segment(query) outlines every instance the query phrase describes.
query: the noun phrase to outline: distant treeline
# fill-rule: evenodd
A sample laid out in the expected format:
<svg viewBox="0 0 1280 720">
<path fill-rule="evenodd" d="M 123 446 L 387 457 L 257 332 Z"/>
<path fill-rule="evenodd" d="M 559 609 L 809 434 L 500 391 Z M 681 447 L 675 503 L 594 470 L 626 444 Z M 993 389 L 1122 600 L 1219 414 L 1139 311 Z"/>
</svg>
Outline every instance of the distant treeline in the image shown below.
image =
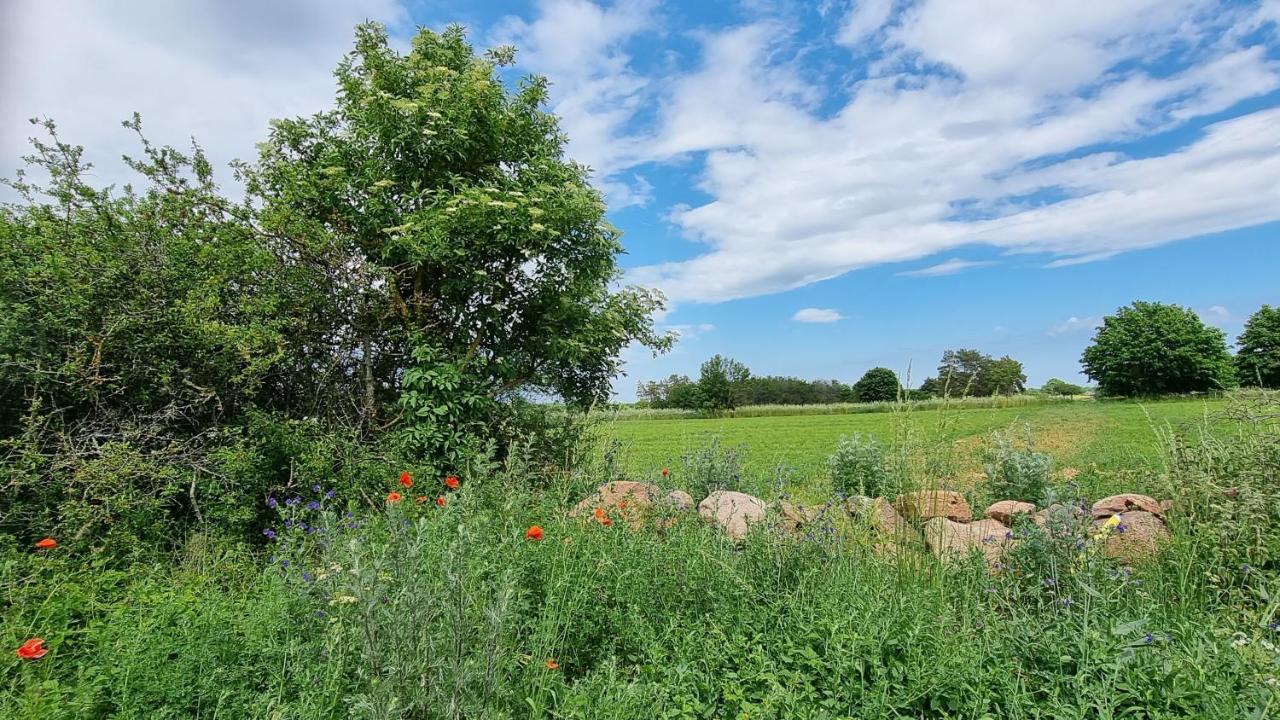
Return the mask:
<svg viewBox="0 0 1280 720">
<path fill-rule="evenodd" d="M 709 411 L 722 411 L 744 406 L 771 405 L 806 405 L 885 402 L 939 398 L 1009 396 L 1027 391 L 1022 363 L 1008 356 L 999 358 L 971 349 L 947 350 L 943 355 L 935 376 L 925 379 L 917 389 L 904 387 L 895 371 L 882 367 L 870 368 L 856 383 L 845 383 L 838 380 L 810 380 L 785 376 L 755 376 L 740 362 L 717 355 L 703 364 L 697 381 L 682 375 L 671 375 L 665 379 L 641 383 L 637 391 L 639 407 Z M 1054 378 L 1041 391 L 1055 395 L 1077 395 L 1086 392 L 1085 388 Z"/>
</svg>

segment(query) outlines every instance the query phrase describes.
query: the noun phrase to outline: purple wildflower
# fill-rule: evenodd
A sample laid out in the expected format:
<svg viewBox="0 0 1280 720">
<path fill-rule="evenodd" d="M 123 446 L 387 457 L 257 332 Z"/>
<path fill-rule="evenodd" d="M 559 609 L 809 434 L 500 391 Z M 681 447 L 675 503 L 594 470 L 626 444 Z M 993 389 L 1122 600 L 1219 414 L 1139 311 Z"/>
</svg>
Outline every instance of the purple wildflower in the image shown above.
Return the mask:
<svg viewBox="0 0 1280 720">
<path fill-rule="evenodd" d="M 1057 579 L 1054 577 L 1047 577 L 1042 580 L 1042 584 L 1046 587 L 1055 587 L 1057 584 Z"/>
<path fill-rule="evenodd" d="M 314 576 L 310 572 L 304 571 L 302 574 L 302 578 L 304 581 L 309 583 L 314 581 Z"/>
<path fill-rule="evenodd" d="M 274 497 L 269 497 L 267 500 L 267 506 L 273 509 L 277 508 L 279 503 Z"/>
<path fill-rule="evenodd" d="M 317 511 L 321 509 L 321 504 L 317 501 L 313 500 L 307 503 L 306 508 L 311 511 Z"/>
<path fill-rule="evenodd" d="M 297 497 L 293 497 L 286 500 L 286 506 L 293 507 L 300 503 L 301 499 Z"/>
<path fill-rule="evenodd" d="M 311 487 L 311 491 L 318 493 L 321 491 L 321 487 L 317 484 L 313 484 Z"/>
<path fill-rule="evenodd" d="M 329 489 L 325 494 L 326 499 L 331 499 L 335 496 L 335 492 L 333 489 Z"/>
<path fill-rule="evenodd" d="M 1073 604 L 1073 600 L 1070 596 L 1066 596 L 1060 600 L 1061 604 L 1065 607 L 1069 607 Z"/>
<path fill-rule="evenodd" d="M 272 540 L 276 539 L 277 533 L 273 529 L 269 528 L 263 528 L 262 534 L 269 539 Z"/>
<path fill-rule="evenodd" d="M 1143 640 L 1145 644 L 1149 645 L 1153 643 L 1155 639 L 1151 633 L 1149 633 L 1144 636 Z"/>
</svg>

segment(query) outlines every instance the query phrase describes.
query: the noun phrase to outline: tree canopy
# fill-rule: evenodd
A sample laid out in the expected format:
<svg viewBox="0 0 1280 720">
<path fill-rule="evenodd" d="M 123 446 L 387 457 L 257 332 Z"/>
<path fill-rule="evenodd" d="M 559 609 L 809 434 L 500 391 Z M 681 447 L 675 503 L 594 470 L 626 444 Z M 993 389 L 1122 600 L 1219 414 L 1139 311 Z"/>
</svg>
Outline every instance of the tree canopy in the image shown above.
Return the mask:
<svg viewBox="0 0 1280 720">
<path fill-rule="evenodd" d="M 1236 357 L 1236 365 L 1240 382 L 1245 385 L 1269 388 L 1280 388 L 1280 307 L 1263 306 L 1249 318 L 1242 333 L 1238 339 L 1238 351 Z"/>
<path fill-rule="evenodd" d="M 888 402 L 898 400 L 901 393 L 901 385 L 897 375 L 893 370 L 883 367 L 875 367 L 868 370 L 853 386 L 854 394 L 859 402 Z"/>
<path fill-rule="evenodd" d="M 1137 301 L 1104 319 L 1091 344 L 1083 353 L 1082 362 L 1086 375 L 1098 383 L 1101 394 L 1115 396 L 1147 396 L 1223 389 L 1232 385 L 1235 377 L 1232 359 L 1228 352 L 1223 332 L 1205 324 L 1193 310 L 1175 305 Z"/>
</svg>

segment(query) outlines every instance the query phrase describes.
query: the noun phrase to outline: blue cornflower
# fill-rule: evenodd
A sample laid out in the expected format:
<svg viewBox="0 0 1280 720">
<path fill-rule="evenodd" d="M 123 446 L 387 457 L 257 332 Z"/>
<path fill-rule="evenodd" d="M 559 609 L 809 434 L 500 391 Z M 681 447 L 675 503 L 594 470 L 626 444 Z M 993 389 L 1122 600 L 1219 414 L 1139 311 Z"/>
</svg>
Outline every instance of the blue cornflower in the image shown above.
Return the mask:
<svg viewBox="0 0 1280 720">
<path fill-rule="evenodd" d="M 302 500 L 298 497 L 294 497 L 286 500 L 286 505 L 290 507 L 296 506 Z"/>
<path fill-rule="evenodd" d="M 1042 584 L 1046 587 L 1055 587 L 1057 584 L 1057 579 L 1054 577 L 1047 577 L 1042 580 Z"/>
<path fill-rule="evenodd" d="M 1125 523 L 1122 522 L 1117 525 L 1115 529 L 1118 534 L 1122 534 L 1127 531 L 1128 527 Z"/>
<path fill-rule="evenodd" d="M 291 519 L 286 519 L 284 525 L 285 529 L 291 529 L 294 525 L 294 521 Z"/>
<path fill-rule="evenodd" d="M 1268 628 L 1274 632 L 1280 632 L 1280 619 L 1274 619 L 1268 624 Z"/>
<path fill-rule="evenodd" d="M 263 528 L 262 534 L 268 538 L 274 540 L 277 536 L 276 532 L 270 528 Z"/>
<path fill-rule="evenodd" d="M 310 572 L 304 571 L 302 574 L 302 579 L 306 582 L 311 582 L 314 580 L 314 576 Z"/>
<path fill-rule="evenodd" d="M 1151 633 L 1149 633 L 1144 636 L 1143 640 L 1145 644 L 1149 645 L 1153 643 L 1155 639 Z"/>
<path fill-rule="evenodd" d="M 316 610 L 314 614 L 317 618 L 322 618 L 326 617 L 326 613 L 322 610 Z"/>
<path fill-rule="evenodd" d="M 1248 574 L 1252 569 L 1250 565 L 1246 563 L 1241 565 L 1240 567 L 1241 573 Z"/>
<path fill-rule="evenodd" d="M 1073 600 L 1070 596 L 1066 596 L 1060 600 L 1061 604 L 1065 607 L 1069 607 L 1073 604 Z"/>
<path fill-rule="evenodd" d="M 318 493 L 322 490 L 319 484 L 314 484 L 310 487 L 312 491 Z"/>
<path fill-rule="evenodd" d="M 329 489 L 325 494 L 326 499 L 331 499 L 335 496 L 335 492 L 333 489 Z"/>
<path fill-rule="evenodd" d="M 313 500 L 308 502 L 306 506 L 307 509 L 313 511 L 317 511 L 321 509 L 321 504 L 317 501 Z"/>
<path fill-rule="evenodd" d="M 282 560 L 281 559 L 280 566 L 283 568 L 287 568 L 290 566 L 290 562 L 286 559 Z"/>
<path fill-rule="evenodd" d="M 278 501 L 273 497 L 269 497 L 267 500 L 268 507 L 274 509 L 278 507 Z"/>
</svg>

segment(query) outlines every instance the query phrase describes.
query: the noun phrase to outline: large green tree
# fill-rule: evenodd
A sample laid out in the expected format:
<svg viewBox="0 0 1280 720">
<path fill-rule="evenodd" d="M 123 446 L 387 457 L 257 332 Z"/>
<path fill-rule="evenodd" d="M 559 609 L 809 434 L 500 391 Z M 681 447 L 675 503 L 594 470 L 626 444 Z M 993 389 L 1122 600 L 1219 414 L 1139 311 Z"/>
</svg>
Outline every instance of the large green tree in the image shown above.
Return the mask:
<svg viewBox="0 0 1280 720">
<path fill-rule="evenodd" d="M 854 392 L 858 402 L 888 402 L 897 400 L 901 393 L 901 385 L 897 375 L 893 370 L 883 367 L 875 367 L 867 370 L 864 374 L 854 385 Z"/>
<path fill-rule="evenodd" d="M 1026 378 L 1022 363 L 1008 356 L 989 361 L 983 371 L 983 384 L 989 394 L 1008 395 L 1018 394 L 1025 390 Z"/>
<path fill-rule="evenodd" d="M 618 288 L 619 233 L 605 221 L 602 197 L 589 183 L 588 169 L 564 157 L 565 138 L 554 116 L 544 111 L 548 81 L 531 76 L 509 91 L 497 72 L 511 62 L 514 50 L 501 48 L 477 57 L 460 28 L 419 31 L 406 55 L 393 50 L 382 27 L 369 23 L 357 29 L 355 49 L 336 70 L 339 90 L 334 108 L 309 117 L 276 121 L 256 163 L 242 168 L 250 194 L 260 200 L 261 231 L 285 239 L 298 258 L 319 268 L 344 311 L 331 332 L 340 341 L 340 372 L 362 380 L 365 423 L 394 423 L 397 398 L 410 442 L 447 465 L 502 414 L 505 400 L 523 391 L 550 394 L 580 408 L 607 398 L 622 348 L 632 342 L 662 350 L 671 340 L 654 334 L 650 315 L 662 305 L 658 293 L 635 287 Z"/>
<path fill-rule="evenodd" d="M 717 354 L 702 364 L 698 384 L 698 394 L 704 410 L 719 411 L 733 409 L 739 404 L 742 383 L 751 376 L 747 367 L 738 361 Z"/>
<path fill-rule="evenodd" d="M 1246 321 L 1244 330 L 1237 340 L 1239 348 L 1236 357 L 1236 365 L 1240 382 L 1245 385 L 1269 388 L 1280 388 L 1280 307 L 1263 306 Z"/>
<path fill-rule="evenodd" d="M 1193 310 L 1176 305 L 1137 301 L 1106 318 L 1081 358 L 1085 374 L 1098 383 L 1101 394 L 1116 396 L 1144 396 L 1214 390 L 1229 387 L 1234 382 L 1234 369 L 1222 331 L 1206 325 Z"/>
</svg>

